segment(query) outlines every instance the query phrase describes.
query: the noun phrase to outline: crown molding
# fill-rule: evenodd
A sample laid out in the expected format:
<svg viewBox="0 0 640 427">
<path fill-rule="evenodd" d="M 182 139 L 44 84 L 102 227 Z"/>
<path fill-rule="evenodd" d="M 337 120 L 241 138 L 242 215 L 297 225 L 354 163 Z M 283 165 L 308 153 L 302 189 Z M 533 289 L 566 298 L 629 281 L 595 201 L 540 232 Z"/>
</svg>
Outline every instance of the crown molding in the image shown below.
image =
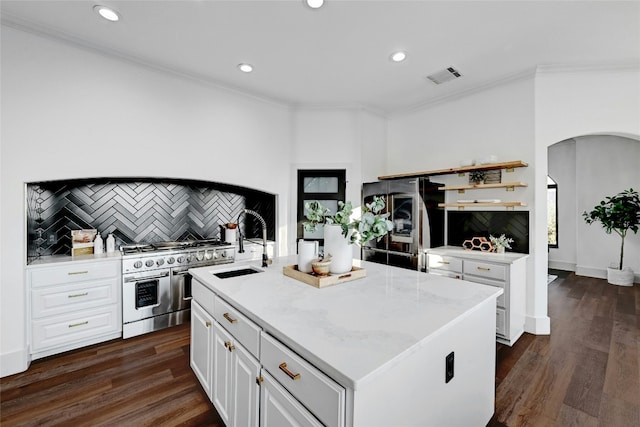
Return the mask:
<svg viewBox="0 0 640 427">
<path fill-rule="evenodd" d="M 640 70 L 640 62 L 634 61 L 627 62 L 624 62 L 612 64 L 547 64 L 538 65 L 536 72 L 536 74 L 567 73 L 589 72 L 618 71 L 636 71 Z"/>
</svg>

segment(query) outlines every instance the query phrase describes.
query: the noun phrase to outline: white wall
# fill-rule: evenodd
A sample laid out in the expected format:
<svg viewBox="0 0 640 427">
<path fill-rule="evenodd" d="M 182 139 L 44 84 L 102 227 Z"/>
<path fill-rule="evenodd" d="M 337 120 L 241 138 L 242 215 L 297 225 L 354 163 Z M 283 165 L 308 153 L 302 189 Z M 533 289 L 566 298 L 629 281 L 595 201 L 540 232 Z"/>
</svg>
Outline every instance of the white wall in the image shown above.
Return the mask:
<svg viewBox="0 0 640 427">
<path fill-rule="evenodd" d="M 607 196 L 611 196 L 629 188 L 640 189 L 640 168 L 637 163 L 640 158 L 640 141 L 611 135 L 595 135 L 574 138 L 549 146 L 549 174 L 558 184 L 558 211 L 559 247 L 549 249 L 549 267 L 575 271 L 579 274 L 594 277 L 606 278 L 606 268 L 611 262 L 617 263 L 621 238 L 616 234 L 607 235 L 599 223 L 589 225 L 584 222 L 582 212 L 589 211 Z M 631 267 L 636 273 L 640 273 L 640 234 L 629 233 L 625 241 L 625 266 Z"/>
<path fill-rule="evenodd" d="M 597 136 L 589 136 L 576 139 L 576 144 L 577 220 L 577 274 L 597 277 L 606 278 L 606 269 L 611 263 L 618 265 L 621 239 L 614 231 L 611 235 L 606 234 L 600 223 L 586 224 L 582 217 L 582 212 L 591 210 L 608 196 L 612 196 L 622 191 L 633 187 L 636 191 L 640 191 L 640 141 L 626 138 Z M 636 282 L 640 276 L 640 235 L 629 232 L 625 240 L 624 267 L 630 267 L 636 274 Z"/>
<path fill-rule="evenodd" d="M 576 69 L 566 69 L 550 67 L 540 68 L 537 73 L 535 89 L 536 145 L 536 158 L 540 167 L 536 169 L 535 181 L 540 184 L 536 190 L 535 199 L 541 201 L 546 199 L 546 188 L 541 185 L 546 180 L 548 147 L 560 141 L 579 136 L 590 135 L 615 135 L 626 136 L 636 139 L 640 137 L 640 67 L 635 64 L 608 68 Z M 548 264 L 547 253 L 541 251 L 537 254 L 535 268 L 539 271 L 546 269 Z M 536 226 L 541 229 L 546 223 L 546 212 L 536 218 Z M 535 238 L 539 247 L 546 242 L 546 235 L 538 234 Z M 535 283 L 538 289 L 546 287 L 541 281 Z M 578 211 L 583 206 L 584 202 L 577 202 Z M 620 190 L 614 189 L 612 195 Z M 578 228 L 577 235 L 581 232 Z"/>
<path fill-rule="evenodd" d="M 94 177 L 166 177 L 196 179 L 235 184 L 278 194 L 278 241 L 287 242 L 289 178 L 288 166 L 291 158 L 291 112 L 287 107 L 163 73 L 3 26 L 2 33 L 1 204 L 1 339 L 2 376 L 25 369 L 26 339 L 24 268 L 26 262 L 24 184 L 33 181 Z"/>
<path fill-rule="evenodd" d="M 576 229 L 578 220 L 576 202 L 577 198 L 576 183 L 576 143 L 574 138 L 549 146 L 548 157 L 548 167 L 549 175 L 558 185 L 557 216 L 558 238 L 558 248 L 549 248 L 548 263 L 549 267 L 569 271 L 575 271 L 577 261 L 576 256 Z"/>
<path fill-rule="evenodd" d="M 455 167 L 464 159 L 481 159 L 491 154 L 498 155 L 498 161 L 522 160 L 530 165 L 526 168 L 519 168 L 507 175 L 503 170 L 503 181 L 521 181 L 528 183 L 528 187 L 517 189 L 513 192 L 507 192 L 503 189 L 467 191 L 463 196 L 453 192 L 446 192 L 446 202 L 453 202 L 460 198 L 475 198 L 498 199 L 505 201 L 523 201 L 527 207 L 517 209 L 530 211 L 530 236 L 543 232 L 546 237 L 546 222 L 543 230 L 534 228 L 537 212 L 534 198 L 536 161 L 534 157 L 534 74 L 516 81 L 506 82 L 502 85 L 407 114 L 393 117 L 389 120 L 388 174 Z M 538 295 L 534 285 L 537 276 L 544 275 L 546 285 L 546 271 L 536 271 L 533 267 L 536 255 L 542 249 L 546 255 L 547 245 L 545 239 L 543 248 L 537 249 L 531 238 L 526 289 L 527 300 L 526 311 L 528 321 L 527 332 L 546 333 L 549 328 L 546 300 L 546 287 L 543 295 Z M 455 183 L 462 184 L 465 180 L 455 175 L 433 176 L 433 181 L 449 184 Z M 546 189 L 546 179 L 543 184 Z"/>
</svg>

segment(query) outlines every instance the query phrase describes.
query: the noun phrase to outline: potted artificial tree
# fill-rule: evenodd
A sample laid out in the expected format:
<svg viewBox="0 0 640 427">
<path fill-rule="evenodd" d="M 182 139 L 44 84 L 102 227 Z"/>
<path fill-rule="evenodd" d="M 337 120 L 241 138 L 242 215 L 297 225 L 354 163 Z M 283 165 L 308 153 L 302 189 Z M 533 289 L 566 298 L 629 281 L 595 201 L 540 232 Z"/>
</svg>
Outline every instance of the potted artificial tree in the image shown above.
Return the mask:
<svg viewBox="0 0 640 427">
<path fill-rule="evenodd" d="M 599 205 L 595 206 L 591 212 L 583 212 L 583 216 L 588 225 L 596 221 L 601 222 L 607 234 L 611 234 L 613 230 L 621 237 L 620 256 L 619 263 L 616 267 L 613 263 L 607 270 L 607 279 L 610 284 L 626 286 L 633 286 L 634 274 L 632 269 L 628 267 L 623 268 L 624 246 L 625 239 L 628 229 L 637 234 L 640 224 L 640 198 L 637 192 L 632 189 L 628 189 L 612 197 L 606 197 Z"/>
</svg>

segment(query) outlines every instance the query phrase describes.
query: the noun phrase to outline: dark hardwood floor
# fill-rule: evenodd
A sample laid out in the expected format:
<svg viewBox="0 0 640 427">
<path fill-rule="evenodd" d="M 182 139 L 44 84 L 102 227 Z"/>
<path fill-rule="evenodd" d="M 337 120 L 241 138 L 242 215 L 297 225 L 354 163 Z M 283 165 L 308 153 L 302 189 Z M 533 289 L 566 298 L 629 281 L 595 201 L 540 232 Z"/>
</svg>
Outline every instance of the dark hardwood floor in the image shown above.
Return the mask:
<svg viewBox="0 0 640 427">
<path fill-rule="evenodd" d="M 488 426 L 591 426 L 624 427 L 640 426 L 640 284 L 630 288 L 612 286 L 601 280 L 560 273 L 558 278 L 549 287 L 549 309 L 552 331 L 550 336 L 525 335 L 512 347 L 497 345 L 496 412 Z M 189 327 L 185 325 L 126 340 L 117 340 L 34 361 L 27 372 L 0 379 L 0 425 L 5 426 L 45 426 L 49 425 L 94 426 L 103 425 L 136 426 L 151 425 L 224 426 L 189 368 Z"/>
</svg>

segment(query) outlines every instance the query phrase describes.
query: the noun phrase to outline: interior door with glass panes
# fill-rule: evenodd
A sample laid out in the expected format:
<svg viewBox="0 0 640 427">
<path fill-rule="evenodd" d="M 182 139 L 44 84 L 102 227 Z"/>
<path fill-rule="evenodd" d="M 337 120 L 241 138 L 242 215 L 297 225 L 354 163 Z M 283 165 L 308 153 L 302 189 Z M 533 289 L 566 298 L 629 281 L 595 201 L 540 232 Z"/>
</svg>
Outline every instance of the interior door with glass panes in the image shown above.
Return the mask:
<svg viewBox="0 0 640 427">
<path fill-rule="evenodd" d="M 342 169 L 334 170 L 298 170 L 297 239 L 302 239 L 312 241 L 318 241 L 322 251 L 324 243 L 324 228 L 320 224 L 315 232 L 309 232 L 304 230 L 303 224 L 306 220 L 306 213 L 305 204 L 313 201 L 317 201 L 330 210 L 332 215 L 336 213 L 338 209 L 338 201 L 345 202 L 346 182 L 346 171 Z"/>
</svg>

